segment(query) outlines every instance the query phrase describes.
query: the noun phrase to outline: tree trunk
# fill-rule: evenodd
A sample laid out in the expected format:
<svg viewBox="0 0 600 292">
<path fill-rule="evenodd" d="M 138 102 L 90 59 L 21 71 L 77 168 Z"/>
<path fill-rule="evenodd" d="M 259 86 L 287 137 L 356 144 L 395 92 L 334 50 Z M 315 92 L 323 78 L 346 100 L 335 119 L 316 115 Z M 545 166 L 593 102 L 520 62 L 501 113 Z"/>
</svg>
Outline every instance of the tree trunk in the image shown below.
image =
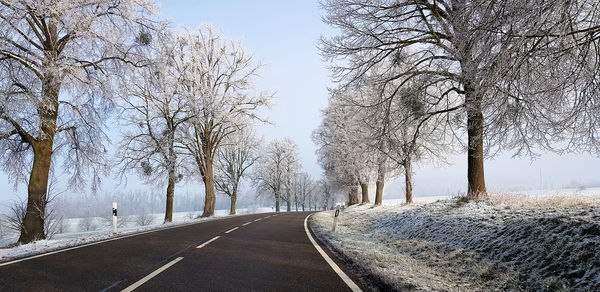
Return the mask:
<svg viewBox="0 0 600 292">
<path fill-rule="evenodd" d="M 385 174 L 382 172 L 381 171 L 378 175 L 376 183 L 376 188 L 375 201 L 374 205 L 377 206 L 381 205 L 382 203 L 382 199 L 384 184 Z"/>
<path fill-rule="evenodd" d="M 288 197 L 288 200 L 286 201 L 287 205 L 287 212 L 291 212 L 291 198 Z"/>
<path fill-rule="evenodd" d="M 205 201 L 203 215 L 202 213 L 201 217 L 209 217 L 214 215 L 215 203 L 216 203 L 215 188 L 214 184 L 213 163 L 210 157 L 206 163 L 206 169 L 204 182 L 205 186 Z"/>
<path fill-rule="evenodd" d="M 357 204 L 359 203 L 358 192 L 358 187 L 356 186 L 352 186 L 349 192 L 349 199 L 348 203 L 349 207 L 351 205 Z"/>
<path fill-rule="evenodd" d="M 482 96 L 472 97 L 473 93 L 467 92 L 467 110 L 468 144 L 468 168 L 467 172 L 468 184 L 468 197 L 473 198 L 478 198 L 486 193 L 484 170 L 483 143 L 483 124 L 484 120 L 481 108 Z"/>
<path fill-rule="evenodd" d="M 47 202 L 47 188 L 50 168 L 53 143 L 53 139 L 38 141 L 34 147 L 34 158 L 28 186 L 28 198 L 27 207 L 19 240 L 19 243 L 28 243 L 37 240 L 46 238 L 44 227 L 45 209 Z"/>
<path fill-rule="evenodd" d="M 173 204 L 174 193 L 175 183 L 175 171 L 176 170 L 173 169 L 169 170 L 169 176 L 167 189 L 166 198 L 166 207 L 165 214 L 164 223 L 172 222 Z"/>
<path fill-rule="evenodd" d="M 412 197 L 412 180 L 411 163 L 410 159 L 406 159 L 404 162 L 405 178 L 405 187 L 406 203 L 411 203 L 413 202 Z"/>
<path fill-rule="evenodd" d="M 40 119 L 40 126 L 41 134 L 39 140 L 29 141 L 33 149 L 34 154 L 33 163 L 28 184 L 28 199 L 26 211 L 20 236 L 18 242 L 21 243 L 28 243 L 40 239 L 45 239 L 44 221 L 47 202 L 47 190 L 53 150 L 53 144 L 56 133 L 58 110 L 58 97 L 60 90 L 60 82 L 58 74 L 49 74 L 44 76 L 42 83 L 42 103 L 37 109 Z"/>
<path fill-rule="evenodd" d="M 237 195 L 233 195 L 231 196 L 230 197 L 231 202 L 230 211 L 230 215 L 235 215 L 236 213 L 236 205 Z"/>
<path fill-rule="evenodd" d="M 301 206 L 302 211 L 304 212 L 305 210 L 305 206 L 304 202 Z"/>
<path fill-rule="evenodd" d="M 275 192 L 275 198 L 276 212 L 280 212 L 280 199 L 279 192 Z"/>
<path fill-rule="evenodd" d="M 368 192 L 368 184 L 364 183 L 361 183 L 362 200 L 361 204 L 369 203 L 370 202 Z"/>
</svg>

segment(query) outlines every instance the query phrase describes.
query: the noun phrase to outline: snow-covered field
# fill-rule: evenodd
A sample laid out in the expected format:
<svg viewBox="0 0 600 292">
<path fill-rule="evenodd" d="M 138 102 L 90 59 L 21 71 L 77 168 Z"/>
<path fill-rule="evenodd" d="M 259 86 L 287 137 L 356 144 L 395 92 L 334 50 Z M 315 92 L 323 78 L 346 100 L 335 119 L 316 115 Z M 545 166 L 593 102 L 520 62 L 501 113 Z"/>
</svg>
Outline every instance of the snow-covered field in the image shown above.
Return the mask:
<svg viewBox="0 0 600 292">
<path fill-rule="evenodd" d="M 312 215 L 311 225 L 317 236 L 361 273 L 371 275 L 372 282 L 381 289 L 392 289 L 406 291 L 460 291 L 521 290 L 549 291 L 565 289 L 569 290 L 600 291 L 600 193 L 588 191 L 568 194 L 530 194 L 526 195 L 506 194 L 492 195 L 486 200 L 466 202 L 456 199 L 446 199 L 432 202 L 431 197 L 408 206 L 397 202 L 385 202 L 382 207 L 358 206 L 348 208 L 341 213 L 336 233 L 332 233 L 333 210 Z"/>
<path fill-rule="evenodd" d="M 173 221 L 167 224 L 163 224 L 164 214 L 135 215 L 124 217 L 119 217 L 119 224 L 118 233 L 113 233 L 112 221 L 112 217 L 71 218 L 62 220 L 58 228 L 58 232 L 50 239 L 37 241 L 31 244 L 15 245 L 18 238 L 18 234 L 9 232 L 3 228 L 0 232 L 0 262 L 55 250 L 89 243 L 112 238 L 124 236 L 146 231 L 167 228 L 222 218 L 229 217 L 229 210 L 215 210 L 215 216 L 208 218 L 196 218 L 202 212 L 179 212 L 173 213 Z M 261 207 L 254 207 L 252 208 L 243 208 L 237 210 L 237 215 L 272 212 L 271 208 Z"/>
</svg>

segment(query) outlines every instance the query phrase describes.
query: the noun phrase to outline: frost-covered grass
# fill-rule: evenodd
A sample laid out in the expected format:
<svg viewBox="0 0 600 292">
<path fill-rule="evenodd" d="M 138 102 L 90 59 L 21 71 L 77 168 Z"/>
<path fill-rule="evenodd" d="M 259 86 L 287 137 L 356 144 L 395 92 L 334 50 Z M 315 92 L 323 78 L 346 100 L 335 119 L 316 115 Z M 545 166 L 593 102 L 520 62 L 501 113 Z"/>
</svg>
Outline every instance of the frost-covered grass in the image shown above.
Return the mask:
<svg viewBox="0 0 600 292">
<path fill-rule="evenodd" d="M 40 240 L 29 244 L 17 245 L 18 234 L 2 229 L 0 235 L 0 263 L 14 259 L 79 245 L 151 230 L 156 230 L 228 217 L 236 215 L 228 215 L 229 210 L 215 210 L 215 216 L 208 218 L 197 218 L 202 212 L 179 212 L 173 213 L 173 221 L 167 224 L 163 224 L 164 214 L 148 214 L 150 224 L 144 225 L 140 225 L 139 215 L 128 216 L 119 220 L 126 221 L 119 224 L 118 233 L 113 233 L 112 221 L 112 217 L 71 218 L 63 220 L 62 232 L 55 234 L 52 239 Z M 246 214 L 271 212 L 271 208 L 255 207 L 236 210 L 238 215 Z"/>
<path fill-rule="evenodd" d="M 462 202 L 456 198 L 425 203 L 420 202 L 410 205 L 389 202 L 380 207 L 361 206 L 351 207 L 342 212 L 336 232 L 331 232 L 333 211 L 321 212 L 313 216 L 311 226 L 319 237 L 348 259 L 398 290 L 431 291 L 548 290 L 600 290 L 600 211 L 600 195 L 586 194 L 530 196 L 513 194 L 497 194 L 478 201 Z"/>
</svg>

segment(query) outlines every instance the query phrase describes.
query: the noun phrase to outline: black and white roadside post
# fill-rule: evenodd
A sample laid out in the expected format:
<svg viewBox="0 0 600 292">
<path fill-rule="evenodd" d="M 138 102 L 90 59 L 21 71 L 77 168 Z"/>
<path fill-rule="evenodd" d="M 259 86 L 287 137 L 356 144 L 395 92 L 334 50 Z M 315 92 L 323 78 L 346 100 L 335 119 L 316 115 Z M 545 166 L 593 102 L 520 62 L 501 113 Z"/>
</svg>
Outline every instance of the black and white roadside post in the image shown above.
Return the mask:
<svg viewBox="0 0 600 292">
<path fill-rule="evenodd" d="M 117 203 L 115 202 L 113 202 L 112 215 L 113 213 L 113 232 L 116 233 L 117 233 Z"/>
<path fill-rule="evenodd" d="M 338 218 L 340 210 L 339 211 L 339 206 L 337 207 L 336 208 L 333 224 L 332 232 L 335 232 Z"/>
</svg>

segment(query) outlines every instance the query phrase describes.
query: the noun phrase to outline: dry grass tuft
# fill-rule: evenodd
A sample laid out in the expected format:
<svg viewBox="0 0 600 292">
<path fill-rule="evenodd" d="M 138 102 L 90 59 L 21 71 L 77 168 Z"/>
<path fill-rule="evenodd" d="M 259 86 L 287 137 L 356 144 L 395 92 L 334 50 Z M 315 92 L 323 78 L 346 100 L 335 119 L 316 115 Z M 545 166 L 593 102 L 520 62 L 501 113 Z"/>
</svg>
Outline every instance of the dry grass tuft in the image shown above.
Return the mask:
<svg viewBox="0 0 600 292">
<path fill-rule="evenodd" d="M 549 195 L 539 196 L 518 194 L 496 193 L 494 194 L 490 194 L 483 199 L 501 207 L 518 208 L 563 208 L 586 207 L 600 207 L 600 194 L 591 195 L 577 194 L 565 194 L 557 193 L 553 195 Z"/>
</svg>

